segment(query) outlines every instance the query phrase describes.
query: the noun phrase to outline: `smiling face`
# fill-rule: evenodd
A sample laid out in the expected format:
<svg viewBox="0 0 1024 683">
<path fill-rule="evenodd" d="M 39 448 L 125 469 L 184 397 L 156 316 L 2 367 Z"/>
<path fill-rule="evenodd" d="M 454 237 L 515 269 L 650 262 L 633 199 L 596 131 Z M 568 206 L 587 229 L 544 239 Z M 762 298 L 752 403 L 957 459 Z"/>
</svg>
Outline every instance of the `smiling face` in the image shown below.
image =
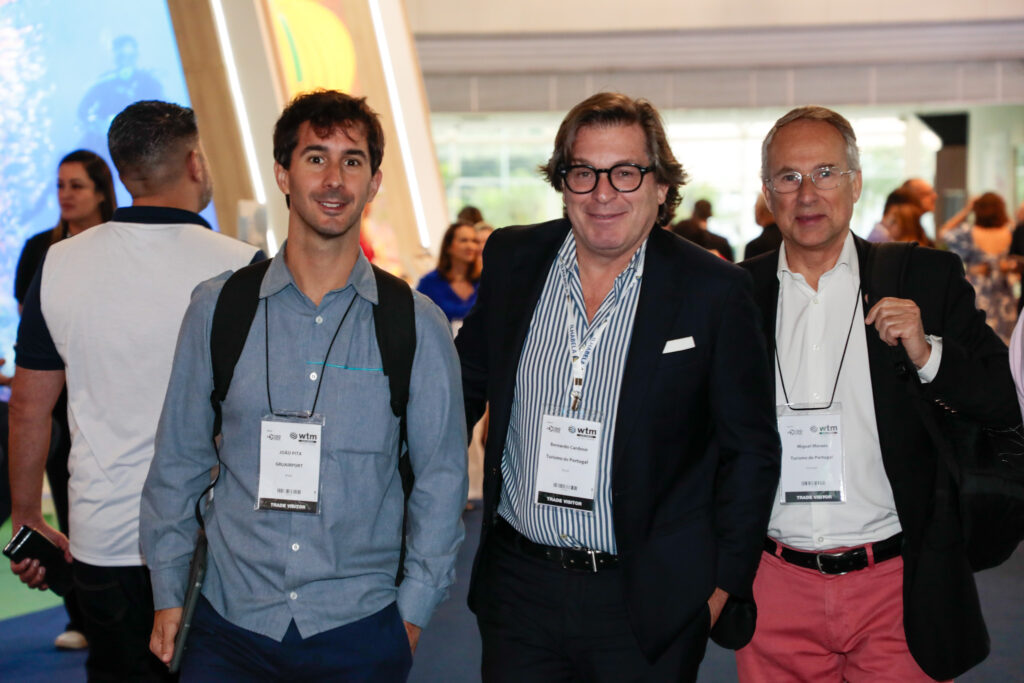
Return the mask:
<svg viewBox="0 0 1024 683">
<path fill-rule="evenodd" d="M 656 182 L 653 174 L 646 175 L 637 191 L 625 193 L 616 191 L 609 182 L 607 174 L 601 174 L 595 189 L 588 193 L 578 195 L 564 188 L 563 197 L 576 242 L 578 260 L 589 259 L 604 263 L 627 261 L 647 236 L 657 219 L 659 205 L 666 200 L 667 186 Z M 643 129 L 638 124 L 601 126 L 591 125 L 579 128 L 572 150 L 570 164 L 586 164 L 598 169 L 605 169 L 621 163 L 631 163 L 643 166 L 650 166 Z"/>
<path fill-rule="evenodd" d="M 275 163 L 275 175 L 279 188 L 290 198 L 289 239 L 302 240 L 333 240 L 347 236 L 357 245 L 360 221 L 365 204 L 377 194 L 381 180 L 381 172 L 372 173 L 366 139 L 360 126 L 334 127 L 322 138 L 308 122 L 303 122 L 298 131 L 298 142 L 293 152 L 288 170 Z"/>
<path fill-rule="evenodd" d="M 784 194 L 773 192 L 765 185 L 762 189 L 768 205 L 783 235 L 788 253 L 795 255 L 814 252 L 838 256 L 848 231 L 854 205 L 861 193 L 861 175 L 859 171 L 843 179 L 837 188 L 826 190 L 817 189 L 809 177 L 812 171 L 823 166 L 834 166 L 843 171 L 849 170 L 843 137 L 833 126 L 823 121 L 801 119 L 788 124 L 778 130 L 768 150 L 767 169 L 770 178 L 783 171 L 797 171 L 803 175 L 803 181 L 798 190 Z"/>
<path fill-rule="evenodd" d="M 61 219 L 71 225 L 81 228 L 91 227 L 102 222 L 101 205 L 105 197 L 89 176 L 83 164 L 78 162 L 68 162 L 59 166 L 58 171 L 57 188 Z"/>
</svg>

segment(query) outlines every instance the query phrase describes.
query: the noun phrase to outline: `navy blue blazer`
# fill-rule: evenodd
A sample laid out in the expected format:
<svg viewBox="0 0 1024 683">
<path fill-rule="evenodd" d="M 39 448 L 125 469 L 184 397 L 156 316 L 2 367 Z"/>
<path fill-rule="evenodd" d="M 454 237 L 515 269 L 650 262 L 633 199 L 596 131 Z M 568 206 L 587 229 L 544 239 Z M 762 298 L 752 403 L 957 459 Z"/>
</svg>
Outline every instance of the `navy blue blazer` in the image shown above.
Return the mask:
<svg viewBox="0 0 1024 683">
<path fill-rule="evenodd" d="M 743 270 L 657 227 L 649 236 L 645 267 L 619 401 L 612 456 L 612 506 L 617 544 L 624 570 L 632 626 L 645 655 L 653 662 L 692 619 L 709 618 L 706 601 L 717 585 L 734 596 L 718 623 L 724 630 L 735 617 L 744 635 L 728 639 L 733 647 L 743 645 L 753 632 L 752 582 L 757 567 L 778 478 L 780 445 L 776 428 L 771 371 L 748 276 Z M 490 427 L 485 451 L 484 523 L 468 601 L 473 609 L 480 582 L 477 567 L 487 548 L 501 490 L 501 462 L 513 399 L 516 371 L 531 317 L 557 251 L 571 227 L 566 219 L 498 230 L 490 236 L 477 301 L 455 341 L 461 358 L 468 422 L 472 426 L 490 402 Z M 694 348 L 664 355 L 666 341 L 692 336 Z"/>
</svg>

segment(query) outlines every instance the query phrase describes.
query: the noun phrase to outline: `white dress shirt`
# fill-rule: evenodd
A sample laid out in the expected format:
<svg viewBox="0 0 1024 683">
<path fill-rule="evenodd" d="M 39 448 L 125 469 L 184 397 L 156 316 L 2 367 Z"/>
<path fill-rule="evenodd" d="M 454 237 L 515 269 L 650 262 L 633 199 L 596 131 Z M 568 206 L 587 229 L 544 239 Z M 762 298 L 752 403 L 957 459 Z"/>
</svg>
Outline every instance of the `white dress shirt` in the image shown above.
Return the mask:
<svg viewBox="0 0 1024 683">
<path fill-rule="evenodd" d="M 774 360 L 777 404 L 784 404 L 783 380 L 790 405 L 828 405 L 835 385 L 834 402 L 841 407 L 843 460 L 846 498 L 844 502 L 781 504 L 776 494 L 767 535 L 791 546 L 807 550 L 820 550 L 864 544 L 888 538 L 901 530 L 890 485 L 883 466 L 872 394 L 866 335 L 878 333 L 864 324 L 863 294 L 860 290 L 859 263 L 852 235 L 848 234 L 836 265 L 820 277 L 816 292 L 801 275 L 789 269 L 785 245 L 781 246 L 777 271 L 780 284 L 776 322 L 777 356 Z M 941 358 L 941 342 L 934 339 L 930 359 L 917 373 L 924 383 L 933 380 Z M 842 360 L 848 332 L 850 343 Z"/>
</svg>

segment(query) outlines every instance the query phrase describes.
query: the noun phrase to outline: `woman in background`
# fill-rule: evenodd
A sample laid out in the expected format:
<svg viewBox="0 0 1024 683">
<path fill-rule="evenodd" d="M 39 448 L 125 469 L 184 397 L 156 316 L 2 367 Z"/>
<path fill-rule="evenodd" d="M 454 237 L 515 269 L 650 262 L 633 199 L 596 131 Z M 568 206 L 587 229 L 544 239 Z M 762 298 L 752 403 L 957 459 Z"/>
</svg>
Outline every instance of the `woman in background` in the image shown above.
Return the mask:
<svg viewBox="0 0 1024 683">
<path fill-rule="evenodd" d="M 417 286 L 417 290 L 426 295 L 441 308 L 456 331 L 475 302 L 479 276 L 478 254 L 479 250 L 474 227 L 465 223 L 457 222 L 449 226 L 443 236 L 436 270 L 424 275 Z"/>
<path fill-rule="evenodd" d="M 52 228 L 37 234 L 26 241 L 17 265 L 15 280 L 15 294 L 20 312 L 30 285 L 47 251 L 52 244 L 73 236 L 110 219 L 117 205 L 112 177 L 108 166 L 102 158 L 89 150 L 76 150 L 65 156 L 60 162 L 57 173 L 57 192 L 60 214 L 57 224 Z M 70 436 L 67 418 L 67 392 L 63 390 L 52 412 L 54 424 L 46 470 L 60 531 L 68 535 L 68 457 L 70 449 Z M 62 649 L 80 649 L 88 646 L 80 628 L 81 616 L 72 590 L 63 599 L 70 620 L 65 630 L 56 637 L 55 646 Z"/>
<path fill-rule="evenodd" d="M 931 247 L 935 245 L 926 234 L 920 221 L 921 211 L 917 204 L 907 203 L 893 206 L 891 212 L 891 225 L 889 226 L 891 241 L 914 242 L 922 246 Z"/>
<path fill-rule="evenodd" d="M 1012 239 L 1012 226 L 1003 199 L 995 193 L 988 192 L 975 199 L 970 207 L 974 215 L 974 222 L 964 221 L 959 227 L 946 230 L 943 237 L 950 250 L 960 255 L 964 263 L 968 279 L 975 289 L 978 308 L 985 311 L 987 322 L 1008 345 L 1017 317 L 1016 302 L 1013 293 L 1013 282 L 1019 271 L 1018 261 L 1008 255 Z"/>
<path fill-rule="evenodd" d="M 60 240 L 73 236 L 100 223 L 108 221 L 117 207 L 112 177 L 108 166 L 101 157 L 88 150 L 76 150 L 65 156 L 58 165 L 57 192 L 60 215 L 57 225 L 33 236 L 26 241 L 17 265 L 15 281 L 15 297 L 21 310 L 30 284 L 49 247 Z"/>
</svg>

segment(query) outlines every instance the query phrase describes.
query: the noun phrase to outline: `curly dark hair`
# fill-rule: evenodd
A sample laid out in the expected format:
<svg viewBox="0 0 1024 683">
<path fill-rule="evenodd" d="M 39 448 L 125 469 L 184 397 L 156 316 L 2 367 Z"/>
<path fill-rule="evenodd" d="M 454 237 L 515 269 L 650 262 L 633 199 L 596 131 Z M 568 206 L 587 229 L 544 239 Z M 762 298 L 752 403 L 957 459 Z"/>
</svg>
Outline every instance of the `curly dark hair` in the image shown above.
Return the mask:
<svg viewBox="0 0 1024 683">
<path fill-rule="evenodd" d="M 282 168 L 289 169 L 292 155 L 298 143 L 298 132 L 302 123 L 308 122 L 319 137 L 327 137 L 334 128 L 340 127 L 345 129 L 355 126 L 365 134 L 370 160 L 371 174 L 375 174 L 381 165 L 385 142 L 383 130 L 378 115 L 366 102 L 366 97 L 355 97 L 337 90 L 320 89 L 297 95 L 286 107 L 276 123 L 273 136 L 274 159 Z"/>
</svg>

